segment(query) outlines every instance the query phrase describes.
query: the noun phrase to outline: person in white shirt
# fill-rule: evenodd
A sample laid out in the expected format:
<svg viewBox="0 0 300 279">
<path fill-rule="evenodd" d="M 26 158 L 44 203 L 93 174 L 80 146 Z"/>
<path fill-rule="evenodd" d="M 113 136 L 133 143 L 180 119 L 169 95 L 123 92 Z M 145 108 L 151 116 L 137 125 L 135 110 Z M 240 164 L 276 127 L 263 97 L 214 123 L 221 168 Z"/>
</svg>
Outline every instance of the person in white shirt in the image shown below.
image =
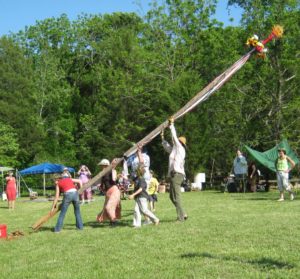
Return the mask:
<svg viewBox="0 0 300 279">
<path fill-rule="evenodd" d="M 188 218 L 182 207 L 181 200 L 181 186 L 185 176 L 185 172 L 184 167 L 186 152 L 186 138 L 182 136 L 178 138 L 176 132 L 174 124 L 174 119 L 170 117 L 169 122 L 169 127 L 172 135 L 173 147 L 164 139 L 163 131 L 161 134 L 163 148 L 169 153 L 169 161 L 168 176 L 170 179 L 170 198 L 172 202 L 176 208 L 177 214 L 177 221 L 184 221 Z"/>
<path fill-rule="evenodd" d="M 150 182 L 151 178 L 150 169 L 150 159 L 149 155 L 145 152 L 145 147 L 144 149 L 143 145 L 138 145 L 136 155 L 131 164 L 132 174 L 132 176 L 136 176 L 137 169 L 138 169 L 141 164 L 144 168 L 144 177 L 147 184 L 147 189 L 148 189 Z"/>
<path fill-rule="evenodd" d="M 247 177 L 248 165 L 246 159 L 240 150 L 237 150 L 236 156 L 233 163 L 233 171 L 234 171 L 236 187 L 238 192 L 246 191 L 246 183 Z"/>
</svg>

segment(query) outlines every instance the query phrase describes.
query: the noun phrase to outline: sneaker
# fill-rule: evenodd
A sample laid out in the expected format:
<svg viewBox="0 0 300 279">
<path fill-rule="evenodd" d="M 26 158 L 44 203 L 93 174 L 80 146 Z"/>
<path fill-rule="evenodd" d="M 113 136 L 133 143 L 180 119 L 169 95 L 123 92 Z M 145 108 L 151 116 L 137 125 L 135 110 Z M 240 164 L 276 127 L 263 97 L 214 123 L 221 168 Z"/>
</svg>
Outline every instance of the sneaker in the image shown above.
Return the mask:
<svg viewBox="0 0 300 279">
<path fill-rule="evenodd" d="M 291 201 L 295 200 L 294 199 L 294 195 L 295 194 L 291 193 L 290 198 Z"/>
<path fill-rule="evenodd" d="M 160 224 L 158 223 L 161 221 L 158 220 L 154 222 L 155 227 L 156 226 Z"/>
<path fill-rule="evenodd" d="M 145 220 L 143 223 L 143 225 L 147 225 L 152 224 L 152 221 L 150 220 Z"/>
<path fill-rule="evenodd" d="M 281 198 L 277 200 L 278 202 L 285 201 L 283 200 L 285 199 Z"/>
<path fill-rule="evenodd" d="M 110 223 L 110 227 L 113 228 L 114 228 L 118 225 L 117 221 L 111 221 Z"/>
</svg>

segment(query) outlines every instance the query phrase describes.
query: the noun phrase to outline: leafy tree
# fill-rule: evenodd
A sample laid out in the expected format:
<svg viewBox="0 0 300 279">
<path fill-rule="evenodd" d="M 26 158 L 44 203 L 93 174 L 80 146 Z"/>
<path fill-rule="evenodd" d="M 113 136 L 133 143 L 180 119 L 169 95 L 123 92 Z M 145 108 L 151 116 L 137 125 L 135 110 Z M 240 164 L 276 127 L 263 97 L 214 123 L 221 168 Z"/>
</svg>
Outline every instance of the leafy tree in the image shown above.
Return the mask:
<svg viewBox="0 0 300 279">
<path fill-rule="evenodd" d="M 251 108 L 248 101 L 249 107 L 247 112 L 249 123 L 248 127 L 253 131 L 249 135 L 248 142 L 262 149 L 268 149 L 281 139 L 287 137 L 293 143 L 298 143 L 299 139 L 297 131 L 299 130 L 296 116 L 299 112 L 299 97 L 297 93 L 297 89 L 299 82 L 299 67 L 295 67 L 295 63 L 299 62 L 298 51 L 296 46 L 299 45 L 299 1 L 261 1 L 229 1 L 229 5 L 236 4 L 244 9 L 243 19 L 243 23 L 248 30 L 253 32 L 258 32 L 261 38 L 266 37 L 274 24 L 281 24 L 284 28 L 284 35 L 282 39 L 270 43 L 268 57 L 266 61 L 254 61 L 256 69 L 252 74 L 253 77 L 250 82 L 246 93 L 255 99 L 254 105 Z"/>
<path fill-rule="evenodd" d="M 32 65 L 32 61 L 24 56 L 22 49 L 9 38 L 4 37 L 0 39 L 0 117 L 3 123 L 5 123 L 14 129 L 14 131 L 17 135 L 18 143 L 20 146 L 20 151 L 18 154 L 18 160 L 20 164 L 29 162 L 33 159 L 34 155 L 38 148 L 37 142 L 40 137 L 40 132 L 33 112 L 35 107 L 35 103 L 32 94 L 35 90 L 33 76 Z"/>
<path fill-rule="evenodd" d="M 76 155 L 76 150 L 74 140 L 74 136 L 76 128 L 75 116 L 71 113 L 73 92 L 72 86 L 68 83 L 68 72 L 72 66 L 72 50 L 75 43 L 72 37 L 72 32 L 71 24 L 65 14 L 56 19 L 52 18 L 37 22 L 37 24 L 28 28 L 24 33 L 20 33 L 16 39 L 23 46 L 27 49 L 27 54 L 34 62 L 33 66 L 35 78 L 35 85 L 36 89 L 31 96 L 36 105 L 36 110 L 34 111 L 42 137 L 39 151 L 35 153 L 34 161 L 38 163 L 48 161 L 73 165 L 77 164 Z"/>
<path fill-rule="evenodd" d="M 266 60 L 257 59 L 253 56 L 235 76 L 216 93 L 198 107 L 176 122 L 177 133 L 186 135 L 188 140 L 187 173 L 191 179 L 198 171 L 209 171 L 214 167 L 217 171 L 230 172 L 236 149 L 246 144 L 263 150 L 271 147 L 283 137 L 287 137 L 296 148 L 299 138 L 299 98 L 297 92 L 299 81 L 299 5 L 296 1 L 262 0 L 228 1 L 228 5 L 238 5 L 244 9 L 242 27 L 223 27 L 222 23 L 212 19 L 218 1 L 165 0 L 152 2 L 152 8 L 143 19 L 133 13 L 115 13 L 108 15 L 82 15 L 72 22 L 65 15 L 41 21 L 8 39 L 0 38 L 0 115 L 2 120 L 14 129 L 20 146 L 17 159 L 22 165 L 34 162 L 53 161 L 75 166 L 80 163 L 88 164 L 92 170 L 96 170 L 96 163 L 103 157 L 110 159 L 123 154 L 133 143 L 138 141 L 179 109 L 206 85 L 248 51 L 243 47 L 247 38 L 256 32 L 261 38 L 266 37 L 275 23 L 283 24 L 286 33 L 282 39 L 269 44 L 269 53 Z M 161 176 L 166 175 L 167 163 L 167 154 L 163 153 L 159 138 L 147 145 L 152 161 L 151 167 Z"/>
<path fill-rule="evenodd" d="M 12 127 L 4 123 L 0 122 L 0 161 L 2 166 L 14 167 L 18 166 L 18 161 L 17 159 L 19 150 L 19 146 L 16 132 L 14 130 Z"/>
</svg>

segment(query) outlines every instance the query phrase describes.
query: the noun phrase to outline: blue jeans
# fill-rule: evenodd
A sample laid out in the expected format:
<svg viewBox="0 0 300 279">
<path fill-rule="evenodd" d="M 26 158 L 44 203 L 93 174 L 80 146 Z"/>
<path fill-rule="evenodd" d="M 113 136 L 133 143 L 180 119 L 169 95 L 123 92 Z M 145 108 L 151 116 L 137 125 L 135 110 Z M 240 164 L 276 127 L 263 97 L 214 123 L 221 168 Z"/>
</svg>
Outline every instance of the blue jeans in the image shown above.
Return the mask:
<svg viewBox="0 0 300 279">
<path fill-rule="evenodd" d="M 243 192 L 241 191 L 245 192 L 246 191 L 247 175 L 248 174 L 235 174 L 235 179 L 236 187 L 238 192 Z"/>
<path fill-rule="evenodd" d="M 63 222 L 67 211 L 70 204 L 72 203 L 74 208 L 74 212 L 76 220 L 76 227 L 81 230 L 83 229 L 83 225 L 80 212 L 80 205 L 78 192 L 77 191 L 75 192 L 70 192 L 64 193 L 64 197 L 61 205 L 61 209 L 60 214 L 55 227 L 54 231 L 57 232 L 61 231 L 61 230 L 63 226 Z"/>
</svg>

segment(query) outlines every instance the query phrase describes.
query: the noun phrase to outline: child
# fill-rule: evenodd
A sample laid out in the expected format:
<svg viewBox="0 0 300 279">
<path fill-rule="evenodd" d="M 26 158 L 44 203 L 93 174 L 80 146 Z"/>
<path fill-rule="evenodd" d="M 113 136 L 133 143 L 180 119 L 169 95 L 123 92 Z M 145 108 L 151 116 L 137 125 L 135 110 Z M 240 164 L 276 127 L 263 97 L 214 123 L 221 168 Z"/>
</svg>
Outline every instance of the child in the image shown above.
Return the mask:
<svg viewBox="0 0 300 279">
<path fill-rule="evenodd" d="M 134 180 L 135 185 L 133 194 L 132 194 L 128 197 L 130 200 L 135 199 L 134 217 L 133 221 L 133 225 L 136 229 L 137 228 L 141 227 L 141 218 L 142 214 L 148 217 L 155 225 L 159 225 L 159 220 L 148 208 L 148 201 L 147 184 L 144 177 L 143 177 L 145 170 L 143 166 L 139 166 L 136 173 L 137 175 Z"/>
<path fill-rule="evenodd" d="M 159 184 L 157 179 L 154 177 L 154 173 L 152 170 L 150 171 L 151 177 L 148 190 L 149 197 L 150 209 L 153 213 L 155 210 L 155 208 L 154 203 L 157 202 L 157 197 L 156 193 L 158 192 L 158 188 Z"/>
<path fill-rule="evenodd" d="M 278 157 L 275 162 L 276 173 L 277 175 L 277 180 L 278 188 L 280 193 L 280 197 L 278 201 L 284 201 L 284 190 L 288 191 L 290 195 L 290 200 L 294 200 L 294 194 L 291 189 L 289 185 L 289 172 L 295 167 L 295 163 L 290 157 L 286 155 L 286 150 L 283 148 L 279 148 L 278 151 Z"/>
</svg>

